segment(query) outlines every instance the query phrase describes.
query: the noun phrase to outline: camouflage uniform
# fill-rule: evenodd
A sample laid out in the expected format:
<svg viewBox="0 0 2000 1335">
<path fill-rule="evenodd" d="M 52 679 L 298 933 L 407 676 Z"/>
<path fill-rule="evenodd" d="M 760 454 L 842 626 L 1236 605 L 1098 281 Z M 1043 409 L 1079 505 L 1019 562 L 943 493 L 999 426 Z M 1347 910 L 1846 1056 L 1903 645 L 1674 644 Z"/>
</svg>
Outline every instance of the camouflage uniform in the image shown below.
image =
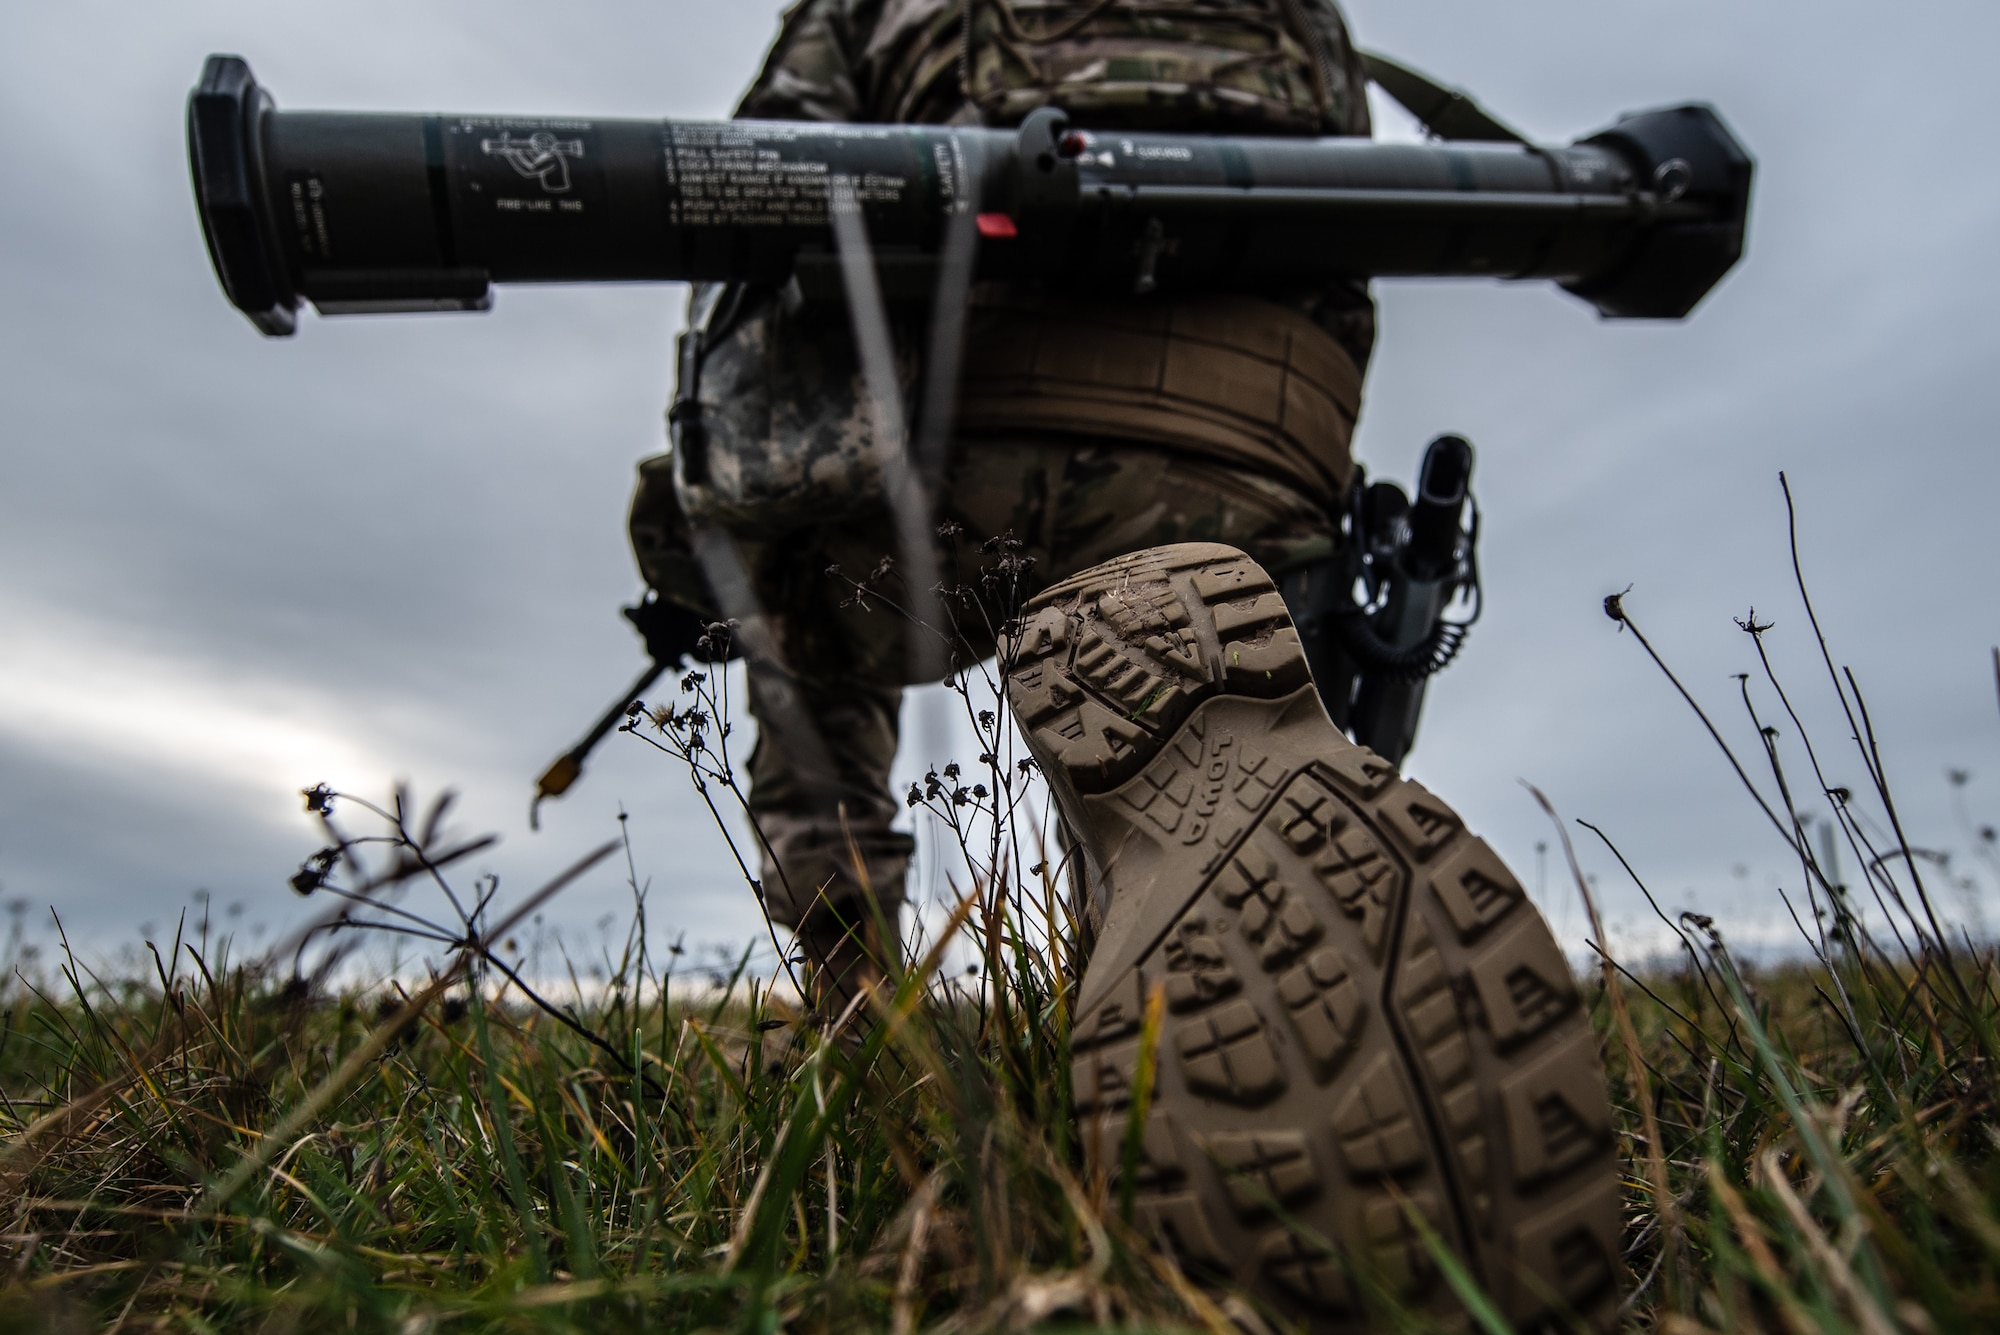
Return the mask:
<svg viewBox="0 0 2000 1335">
<path fill-rule="evenodd" d="M 677 451 L 644 462 L 630 526 L 642 572 L 665 599 L 739 620 L 760 739 L 750 761 L 752 810 L 769 845 L 763 887 L 774 920 L 811 931 L 814 904 L 849 905 L 858 895 L 847 838 L 862 850 L 869 892 L 894 914 L 912 841 L 889 827 L 900 806 L 888 789 L 902 688 L 924 678 L 903 619 L 827 573 L 863 576 L 899 549 L 885 483 L 903 443 L 884 439 L 845 307 L 754 288 L 707 286 L 693 294 L 690 326 L 707 330 L 684 412 L 701 423 Z M 1352 469 L 1347 450 L 1374 331 L 1373 306 L 1361 285 L 1188 299 L 1064 299 L 1031 289 L 986 285 L 973 291 L 953 436 L 933 480 L 938 515 L 962 530 L 934 553 L 945 581 L 970 575 L 982 543 L 1011 534 L 1033 561 L 1025 595 L 1105 559 L 1158 544 L 1198 539 L 1232 544 L 1278 573 L 1331 552 L 1334 512 Z M 1086 127 L 1367 135 L 1362 69 L 1332 0 L 968 0 L 803 0 L 787 13 L 770 59 L 737 113 L 750 118 L 1009 124 L 1035 106 L 1056 102 Z M 930 311 L 889 307 L 889 332 L 902 403 L 921 401 Z M 960 621 L 972 654 L 991 652 L 991 634 Z M 1199 370 L 1177 369 L 1192 348 Z"/>
</svg>

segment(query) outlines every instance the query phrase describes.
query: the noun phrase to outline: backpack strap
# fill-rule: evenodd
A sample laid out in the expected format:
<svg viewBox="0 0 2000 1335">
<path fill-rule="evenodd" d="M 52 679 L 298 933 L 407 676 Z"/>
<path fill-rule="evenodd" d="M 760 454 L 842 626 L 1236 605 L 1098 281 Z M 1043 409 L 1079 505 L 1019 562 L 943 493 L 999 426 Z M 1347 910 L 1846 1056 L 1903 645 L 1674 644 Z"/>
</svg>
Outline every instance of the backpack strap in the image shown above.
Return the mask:
<svg viewBox="0 0 2000 1335">
<path fill-rule="evenodd" d="M 1357 52 L 1370 79 L 1440 139 L 1526 143 L 1525 137 L 1487 113 L 1466 92 L 1446 86 L 1413 69 L 1371 52 Z"/>
</svg>

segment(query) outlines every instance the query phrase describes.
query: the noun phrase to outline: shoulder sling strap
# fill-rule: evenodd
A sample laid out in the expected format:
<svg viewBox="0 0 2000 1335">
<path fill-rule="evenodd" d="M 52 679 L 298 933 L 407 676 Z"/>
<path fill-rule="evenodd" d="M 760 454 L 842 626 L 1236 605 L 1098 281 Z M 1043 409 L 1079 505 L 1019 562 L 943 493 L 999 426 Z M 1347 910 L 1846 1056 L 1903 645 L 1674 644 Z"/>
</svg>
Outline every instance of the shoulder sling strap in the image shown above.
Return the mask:
<svg viewBox="0 0 2000 1335">
<path fill-rule="evenodd" d="M 1526 143 L 1526 138 L 1485 111 L 1466 92 L 1446 86 L 1413 69 L 1371 52 L 1357 52 L 1370 79 L 1440 139 Z"/>
</svg>

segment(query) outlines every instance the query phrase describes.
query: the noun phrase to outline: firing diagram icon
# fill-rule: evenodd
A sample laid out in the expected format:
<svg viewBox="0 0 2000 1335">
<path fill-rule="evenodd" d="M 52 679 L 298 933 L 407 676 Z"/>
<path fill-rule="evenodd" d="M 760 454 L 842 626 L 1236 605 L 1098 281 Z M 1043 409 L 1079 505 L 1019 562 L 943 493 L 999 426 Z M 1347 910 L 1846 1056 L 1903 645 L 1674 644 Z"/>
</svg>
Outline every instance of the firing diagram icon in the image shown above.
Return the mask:
<svg viewBox="0 0 2000 1335">
<path fill-rule="evenodd" d="M 485 155 L 502 157 L 521 177 L 538 181 L 544 192 L 554 194 L 568 192 L 571 187 L 569 159 L 583 157 L 585 150 L 582 139 L 561 139 L 549 131 L 537 131 L 525 138 L 518 138 L 503 130 L 496 138 L 481 139 L 480 148 Z"/>
</svg>

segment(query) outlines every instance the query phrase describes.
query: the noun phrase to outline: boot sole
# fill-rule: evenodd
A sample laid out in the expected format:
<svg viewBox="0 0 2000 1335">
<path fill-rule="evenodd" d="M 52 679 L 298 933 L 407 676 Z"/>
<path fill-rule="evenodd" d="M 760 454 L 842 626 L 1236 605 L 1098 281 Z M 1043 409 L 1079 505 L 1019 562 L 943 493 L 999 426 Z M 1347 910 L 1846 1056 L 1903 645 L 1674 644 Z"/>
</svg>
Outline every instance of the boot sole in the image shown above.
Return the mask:
<svg viewBox="0 0 2000 1335">
<path fill-rule="evenodd" d="M 1381 1295 L 1450 1319 L 1462 1309 L 1440 1278 L 1427 1232 L 1451 1250 L 1517 1327 L 1558 1319 L 1608 1326 L 1620 1283 L 1620 1181 L 1600 1056 L 1571 971 L 1541 917 L 1499 858 L 1437 798 L 1334 728 L 1317 697 L 1297 634 L 1271 578 L 1237 549 L 1199 542 L 1158 548 L 1094 567 L 1031 601 L 1007 647 L 1009 704 L 1059 803 L 1092 900 L 1093 949 L 1072 1014 L 1073 1098 L 1089 1171 L 1117 1210 L 1130 1164 L 1133 1219 L 1191 1273 L 1236 1290 L 1281 1322 L 1329 1332 L 1361 1331 Z M 1134 1136 L 1132 1106 L 1144 1048 L 1153 1073 L 1148 1114 Z"/>
</svg>

